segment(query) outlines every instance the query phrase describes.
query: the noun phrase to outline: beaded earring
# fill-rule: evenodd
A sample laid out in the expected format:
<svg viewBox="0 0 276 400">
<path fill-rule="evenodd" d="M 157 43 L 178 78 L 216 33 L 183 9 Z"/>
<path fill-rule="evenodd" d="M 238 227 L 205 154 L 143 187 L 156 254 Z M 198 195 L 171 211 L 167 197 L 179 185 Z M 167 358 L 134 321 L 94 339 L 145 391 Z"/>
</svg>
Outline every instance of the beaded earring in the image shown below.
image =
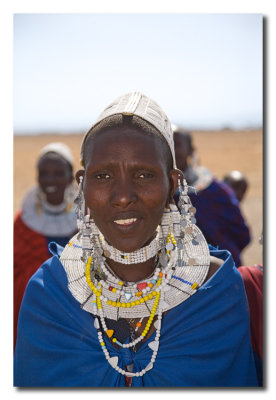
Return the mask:
<svg viewBox="0 0 276 400">
<path fill-rule="evenodd" d="M 188 186 L 185 178 L 182 185 L 179 178 L 178 181 L 178 185 L 180 196 L 179 195 L 178 207 L 173 206 L 175 213 L 178 208 L 180 215 L 179 227 L 174 225 L 175 232 L 177 239 L 177 245 L 179 252 L 178 262 L 178 266 L 183 266 L 187 264 L 183 260 L 183 256 L 185 256 L 183 253 L 184 245 L 183 247 L 185 235 L 191 235 L 191 245 L 197 246 L 204 238 L 201 232 L 194 228 L 196 221 L 195 215 L 196 209 L 192 204 L 188 195 Z M 188 257 L 187 261 L 188 265 L 194 265 L 198 261 L 194 258 L 190 258 Z"/>
<path fill-rule="evenodd" d="M 181 215 L 182 215 L 186 216 L 189 221 L 193 224 L 195 224 L 196 220 L 194 216 L 196 210 L 192 205 L 192 204 L 188 195 L 188 187 L 187 183 L 185 179 L 183 181 L 183 185 L 182 185 L 180 180 L 178 177 L 178 184 L 179 194 L 178 208 L 180 211 Z"/>
<path fill-rule="evenodd" d="M 186 180 L 184 180 L 182 185 L 179 177 L 178 182 L 179 196 L 178 207 L 174 204 L 169 204 L 169 209 L 165 209 L 160 225 L 162 234 L 160 238 L 162 241 L 160 259 L 160 264 L 164 267 L 166 267 L 168 260 L 168 253 L 176 248 L 178 255 L 177 266 L 182 267 L 186 265 L 191 265 L 195 264 L 197 260 L 193 257 L 189 257 L 189 252 L 185 245 L 186 241 L 184 236 L 188 235 L 191 239 L 191 244 L 197 246 L 203 239 L 203 235 L 193 228 L 196 221 L 195 215 L 196 210 L 193 206 L 188 195 L 188 186 Z"/>
<path fill-rule="evenodd" d="M 83 176 L 80 176 L 77 196 L 75 202 L 77 205 L 76 209 L 77 219 L 77 225 L 81 239 L 82 243 L 82 248 L 83 254 L 82 259 L 86 264 L 89 256 L 93 255 L 93 260 L 92 271 L 94 268 L 94 264 L 97 258 L 97 251 L 99 247 L 99 239 L 98 241 L 99 232 L 94 222 L 90 217 L 90 209 L 85 215 L 85 203 L 83 191 Z"/>
<path fill-rule="evenodd" d="M 170 209 L 165 208 L 160 225 L 160 229 L 159 246 L 161 250 L 160 253 L 159 258 L 159 262 L 161 266 L 161 267 L 165 268 L 166 267 L 168 263 L 168 259 L 166 251 L 166 247 L 168 235 L 169 234 L 170 222 Z"/>
<path fill-rule="evenodd" d="M 78 191 L 76 199 L 75 198 L 74 202 L 77 206 L 75 211 L 77 216 L 77 227 L 79 231 L 82 229 L 82 225 L 84 220 L 84 206 L 85 208 L 84 202 L 83 189 L 82 191 L 83 181 L 83 176 L 80 176 L 79 180 Z"/>
</svg>

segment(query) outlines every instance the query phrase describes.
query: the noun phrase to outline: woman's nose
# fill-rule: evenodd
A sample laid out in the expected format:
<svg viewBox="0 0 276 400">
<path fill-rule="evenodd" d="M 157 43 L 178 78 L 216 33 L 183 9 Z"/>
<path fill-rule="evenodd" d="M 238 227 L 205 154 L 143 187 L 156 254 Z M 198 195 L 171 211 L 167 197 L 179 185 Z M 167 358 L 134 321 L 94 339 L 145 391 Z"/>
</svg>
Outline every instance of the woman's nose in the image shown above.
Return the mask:
<svg viewBox="0 0 276 400">
<path fill-rule="evenodd" d="M 112 205 L 116 207 L 127 208 L 130 204 L 135 203 L 135 202 L 137 198 L 134 186 L 131 180 L 125 179 L 121 179 L 116 182 L 114 186 L 114 190 L 112 198 Z"/>
<path fill-rule="evenodd" d="M 40 182 L 45 185 L 53 184 L 57 182 L 56 176 L 52 174 L 48 174 L 41 177 L 40 178 Z"/>
</svg>

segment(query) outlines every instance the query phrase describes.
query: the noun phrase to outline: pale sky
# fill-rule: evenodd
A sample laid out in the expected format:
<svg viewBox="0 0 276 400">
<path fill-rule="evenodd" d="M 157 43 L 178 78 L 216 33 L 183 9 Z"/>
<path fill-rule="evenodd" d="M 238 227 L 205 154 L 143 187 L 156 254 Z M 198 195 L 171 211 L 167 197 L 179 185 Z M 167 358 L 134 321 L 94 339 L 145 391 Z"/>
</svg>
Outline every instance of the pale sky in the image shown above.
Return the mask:
<svg viewBox="0 0 276 400">
<path fill-rule="evenodd" d="M 98 115 L 109 103 L 122 94 L 134 90 L 140 90 L 160 104 L 172 123 L 179 123 L 188 128 L 218 128 L 225 127 L 242 128 L 262 125 L 262 26 L 263 18 L 261 14 L 157 14 L 138 13 L 126 14 L 14 14 L 14 130 L 18 133 L 33 133 L 51 131 L 67 132 L 85 130 L 93 124 Z"/>
</svg>

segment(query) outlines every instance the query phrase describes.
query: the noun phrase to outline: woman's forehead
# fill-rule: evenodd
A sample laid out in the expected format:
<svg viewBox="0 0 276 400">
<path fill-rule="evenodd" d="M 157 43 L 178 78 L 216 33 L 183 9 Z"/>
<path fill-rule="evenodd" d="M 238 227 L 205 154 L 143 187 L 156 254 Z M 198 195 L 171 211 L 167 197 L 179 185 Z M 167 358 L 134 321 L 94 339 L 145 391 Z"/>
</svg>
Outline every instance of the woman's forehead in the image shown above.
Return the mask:
<svg viewBox="0 0 276 400">
<path fill-rule="evenodd" d="M 146 160 L 150 157 L 154 159 L 162 159 L 162 143 L 159 137 L 142 132 L 133 128 L 114 129 L 109 128 L 96 135 L 91 137 L 89 141 L 86 145 L 86 162 L 87 164 L 93 160 L 93 162 L 114 156 L 121 157 L 127 157 L 131 155 L 133 157 Z"/>
<path fill-rule="evenodd" d="M 65 169 L 70 169 L 70 167 L 67 161 L 63 159 L 60 155 L 56 154 L 45 154 L 38 162 L 38 167 L 39 169 L 51 166 L 53 166 Z"/>
</svg>

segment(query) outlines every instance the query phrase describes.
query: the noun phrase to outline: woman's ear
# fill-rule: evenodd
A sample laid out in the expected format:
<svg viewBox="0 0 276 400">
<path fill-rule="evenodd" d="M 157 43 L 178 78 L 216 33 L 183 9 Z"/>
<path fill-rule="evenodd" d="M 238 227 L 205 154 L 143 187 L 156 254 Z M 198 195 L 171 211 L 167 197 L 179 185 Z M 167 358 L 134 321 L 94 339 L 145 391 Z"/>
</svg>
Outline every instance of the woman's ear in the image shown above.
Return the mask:
<svg viewBox="0 0 276 400">
<path fill-rule="evenodd" d="M 170 182 L 170 186 L 169 193 L 168 202 L 166 206 L 168 207 L 170 203 L 174 204 L 174 195 L 179 185 L 179 180 L 182 184 L 183 182 L 183 172 L 177 169 L 172 169 L 170 172 L 170 176 L 169 178 Z"/>
<path fill-rule="evenodd" d="M 80 180 L 81 175 L 83 178 L 84 176 L 85 171 L 83 170 L 78 170 L 75 175 L 75 178 L 78 184 L 79 184 Z"/>
</svg>

